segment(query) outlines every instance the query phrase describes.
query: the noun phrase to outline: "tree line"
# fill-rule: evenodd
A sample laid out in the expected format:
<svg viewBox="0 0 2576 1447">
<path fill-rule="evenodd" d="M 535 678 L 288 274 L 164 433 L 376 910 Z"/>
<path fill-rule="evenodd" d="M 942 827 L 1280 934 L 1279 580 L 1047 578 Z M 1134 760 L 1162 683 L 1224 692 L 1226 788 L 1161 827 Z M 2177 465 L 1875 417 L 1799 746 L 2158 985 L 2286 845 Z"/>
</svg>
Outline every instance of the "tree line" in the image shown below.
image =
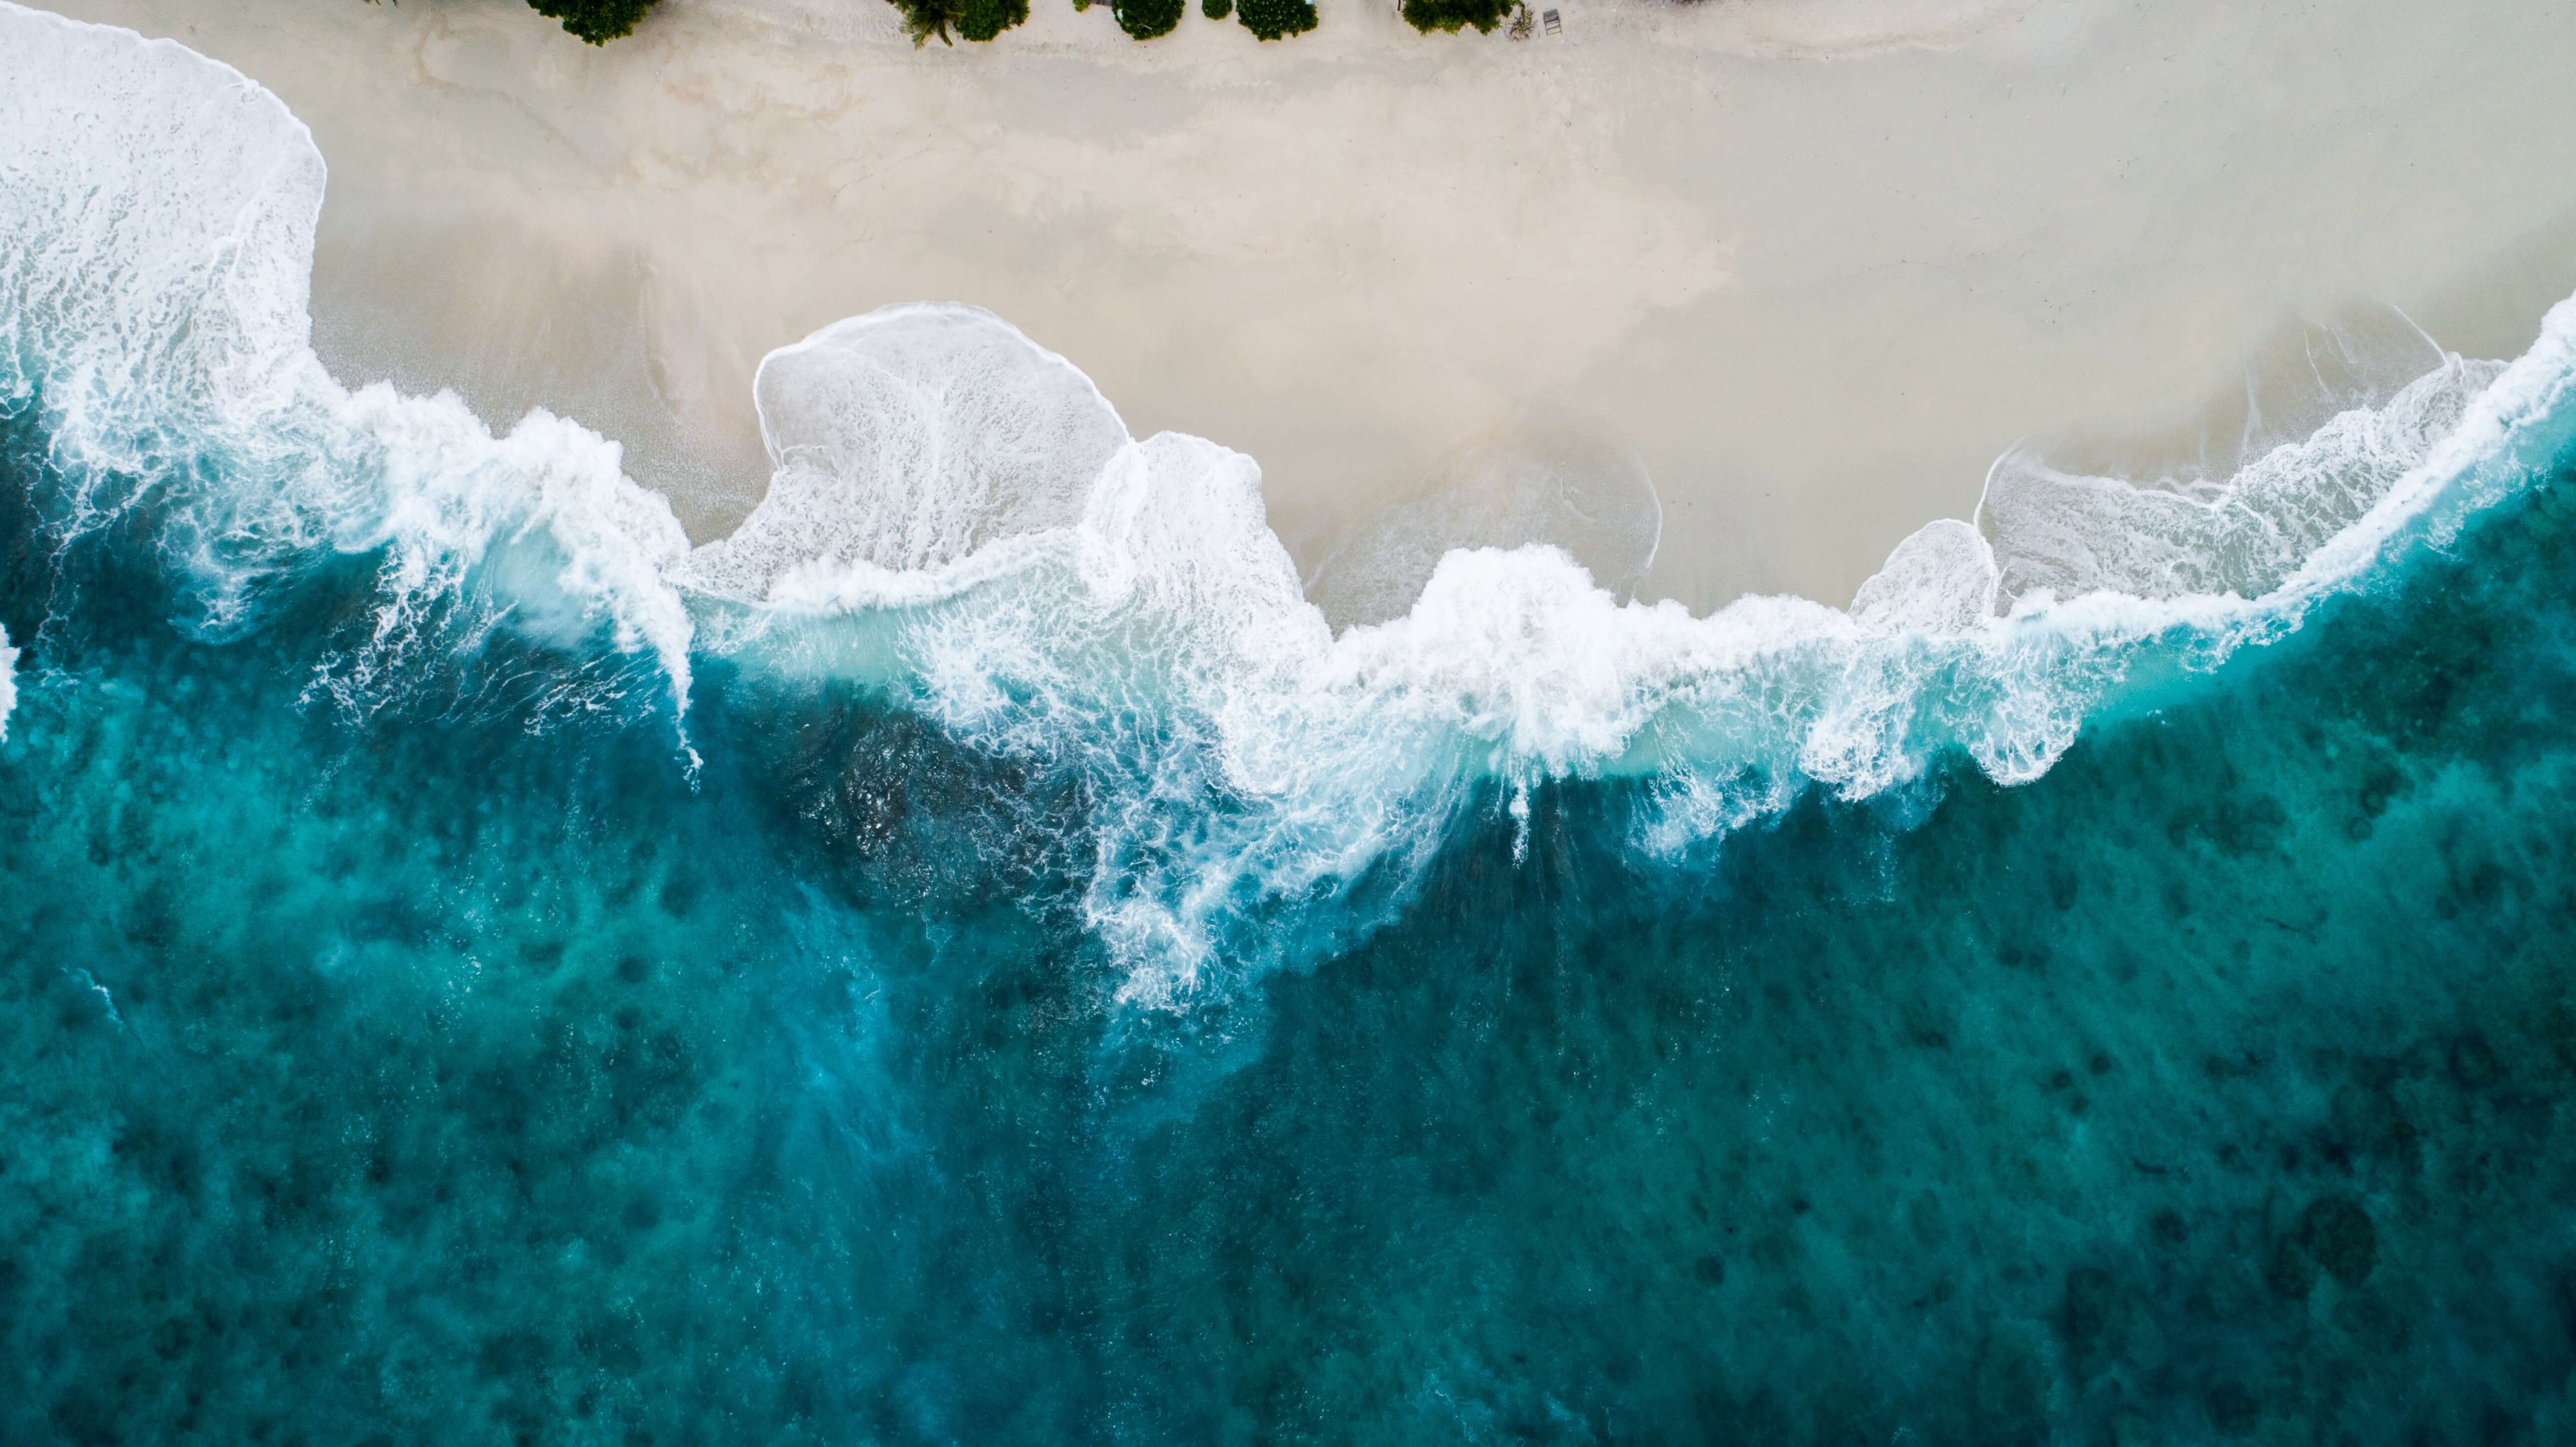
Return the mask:
<svg viewBox="0 0 2576 1447">
<path fill-rule="evenodd" d="M 950 45 L 956 38 L 987 42 L 1028 19 L 1028 0 L 888 0 L 902 14 L 905 31 L 921 46 L 934 37 Z M 536 13 L 558 20 L 569 34 L 596 46 L 630 34 L 659 0 L 527 0 Z M 1312 0 L 1199 0 L 1203 17 L 1217 21 L 1233 18 L 1266 42 L 1312 31 L 1319 21 Z M 1468 26 L 1487 34 L 1518 7 L 1518 0 L 1400 0 L 1402 17 L 1420 31 L 1455 33 Z M 1171 32 L 1184 17 L 1188 0 L 1072 0 L 1077 11 L 1104 2 L 1123 31 L 1140 42 Z"/>
</svg>

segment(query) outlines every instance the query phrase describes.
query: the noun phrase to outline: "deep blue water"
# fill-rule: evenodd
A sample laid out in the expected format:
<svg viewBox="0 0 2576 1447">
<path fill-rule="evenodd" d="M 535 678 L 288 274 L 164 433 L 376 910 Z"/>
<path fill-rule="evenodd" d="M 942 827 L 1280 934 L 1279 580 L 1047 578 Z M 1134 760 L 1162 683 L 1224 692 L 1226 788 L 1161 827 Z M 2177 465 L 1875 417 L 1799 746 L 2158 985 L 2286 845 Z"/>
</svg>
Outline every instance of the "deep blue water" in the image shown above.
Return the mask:
<svg viewBox="0 0 2576 1447">
<path fill-rule="evenodd" d="M 1707 618 L 1615 604 L 1560 553 L 1458 552 L 1401 620 L 1332 637 L 1262 522 L 1252 463 L 1185 436 L 1136 441 L 1078 371 L 981 312 L 898 307 L 773 355 L 764 419 L 805 439 L 735 540 L 694 551 L 602 438 L 540 414 L 497 440 L 454 401 L 342 389 L 311 359 L 303 301 L 322 164 L 283 106 L 187 53 L 1 6 L 0 629 L 17 649 L 0 768 L 0 1443 L 949 1443 L 2484 1444 L 2576 1441 L 2576 736 L 2576 307 L 2511 369 L 2449 361 L 2183 501 L 2033 470 L 2001 522 L 1932 524 L 1845 610 L 1759 599 Z"/>
<path fill-rule="evenodd" d="M 692 789 L 654 703 L 592 717 L 544 717 L 534 681 L 579 661 L 507 643 L 446 661 L 446 683 L 362 722 L 301 702 L 315 660 L 374 596 L 369 559 L 334 559 L 291 581 L 259 630 L 208 642 L 119 535 L 49 554 L 33 429 L 12 450 L 0 623 L 29 646 L 1 760 L 0 1436 L 12 1441 L 2532 1442 L 2563 1440 L 2576 1353 L 2575 884 L 2566 822 L 2576 804 L 2576 486 L 2549 482 L 2137 718 L 2092 728 L 2036 783 L 2003 789 L 1954 758 L 1895 810 L 1810 792 L 1778 818 L 1661 863 L 1630 846 L 1642 783 L 1544 784 L 1520 833 L 1498 795 L 1461 812 L 1415 891 L 1366 942 L 1192 1013 L 1128 1008 L 1082 917 L 1082 815 L 1038 770 L 968 748 L 864 691 L 702 671 L 689 721 L 703 764 Z"/>
</svg>

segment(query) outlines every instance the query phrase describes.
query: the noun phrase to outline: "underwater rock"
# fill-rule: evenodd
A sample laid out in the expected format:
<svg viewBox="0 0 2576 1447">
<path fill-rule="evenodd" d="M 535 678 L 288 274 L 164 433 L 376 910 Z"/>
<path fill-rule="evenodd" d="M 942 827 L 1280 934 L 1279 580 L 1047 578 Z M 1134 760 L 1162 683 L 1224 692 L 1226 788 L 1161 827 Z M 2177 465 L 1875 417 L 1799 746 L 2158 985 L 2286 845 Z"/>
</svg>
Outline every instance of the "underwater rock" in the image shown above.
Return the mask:
<svg viewBox="0 0 2576 1447">
<path fill-rule="evenodd" d="M 2378 1251 L 2376 1227 L 2365 1209 L 2350 1197 L 2329 1194 L 2312 1202 L 2301 1215 L 2296 1229 L 2275 1241 L 2265 1276 L 2275 1292 L 2286 1298 L 2303 1299 L 2314 1287 L 2321 1271 L 2346 1287 L 2358 1286 L 2375 1268 Z"/>
<path fill-rule="evenodd" d="M 2377 1232 L 2366 1210 L 2346 1196 L 2328 1196 L 2313 1202 L 2302 1216 L 2299 1236 L 2304 1247 L 2328 1273 L 2345 1286 L 2358 1285 L 2372 1271 L 2377 1259 Z"/>
<path fill-rule="evenodd" d="M 2234 1439 L 2251 1436 L 2261 1421 L 2262 1409 L 2260 1399 L 2242 1383 L 2222 1380 L 2211 1388 L 2205 1397 L 2205 1406 L 2212 1425 L 2223 1437 Z"/>
</svg>

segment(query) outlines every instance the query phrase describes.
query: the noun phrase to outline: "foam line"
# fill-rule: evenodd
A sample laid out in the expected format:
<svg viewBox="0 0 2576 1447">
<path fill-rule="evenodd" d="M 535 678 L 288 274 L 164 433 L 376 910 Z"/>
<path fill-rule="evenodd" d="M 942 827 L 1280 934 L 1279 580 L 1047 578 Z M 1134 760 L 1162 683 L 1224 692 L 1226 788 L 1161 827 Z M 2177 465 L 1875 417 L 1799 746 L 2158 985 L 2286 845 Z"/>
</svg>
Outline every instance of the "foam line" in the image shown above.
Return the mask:
<svg viewBox="0 0 2576 1447">
<path fill-rule="evenodd" d="M 492 596 L 465 606 L 559 643 L 604 632 L 618 649 L 650 653 L 685 701 L 690 623 L 679 596 L 660 578 L 688 546 L 665 501 L 622 476 L 618 445 L 540 410 L 497 438 L 451 394 L 409 399 L 380 384 L 351 393 L 328 375 L 310 348 L 309 277 L 326 170 L 308 132 L 276 98 L 234 70 L 179 46 L 0 2 L 0 206 L 0 409 L 37 409 L 62 494 L 52 502 L 60 541 L 75 540 L 149 507 L 171 565 L 188 577 L 210 633 L 253 626 L 259 584 L 329 551 L 386 554 L 377 642 L 386 654 L 337 673 L 392 688 L 421 621 L 480 590 Z"/>
<path fill-rule="evenodd" d="M 2007 784 L 2042 774 L 2104 710 L 2298 626 L 2309 608 L 2521 486 L 2568 442 L 2576 307 L 2554 308 L 2535 347 L 2508 367 L 2451 358 L 2376 407 L 2354 407 L 2224 479 L 2146 490 L 2009 457 L 1993 472 L 1975 524 L 1939 519 L 1901 543 L 1850 606 L 1751 596 L 1707 615 L 1621 600 L 1545 542 L 1448 550 L 1402 612 L 1334 635 L 1267 524 L 1253 460 L 1186 434 L 1137 440 L 1086 376 L 991 313 L 957 305 L 900 306 L 836 324 L 766 359 L 754 386 L 775 475 L 769 495 L 733 536 L 691 551 L 663 499 L 624 475 L 618 444 L 540 410 L 497 438 L 456 399 L 343 388 L 313 357 L 306 301 L 323 163 L 286 108 L 235 72 L 177 47 L 0 3 L 0 125 L 17 140 L 0 161 L 0 406 L 36 409 L 63 487 L 54 525 L 76 539 L 146 503 L 167 563 L 201 594 L 209 631 L 257 627 L 258 582 L 340 552 L 383 558 L 371 635 L 316 671 L 318 692 L 361 717 L 487 630 L 648 661 L 685 709 L 693 655 L 725 654 L 759 676 L 824 673 L 887 688 L 964 739 L 1082 776 L 1097 867 L 1089 907 L 1142 1001 L 1177 1001 L 1276 952 L 1263 904 L 1332 894 L 1425 857 L 1467 801 L 1607 771 L 1656 775 L 1664 808 L 1641 829 L 1639 847 L 1675 850 L 1763 817 L 1811 786 L 1860 800 L 1906 787 L 1952 750 Z"/>
<path fill-rule="evenodd" d="M 11 644 L 5 627 L 0 627 L 0 742 L 6 742 L 8 720 L 15 707 L 16 699 L 15 671 L 19 653 Z"/>
</svg>

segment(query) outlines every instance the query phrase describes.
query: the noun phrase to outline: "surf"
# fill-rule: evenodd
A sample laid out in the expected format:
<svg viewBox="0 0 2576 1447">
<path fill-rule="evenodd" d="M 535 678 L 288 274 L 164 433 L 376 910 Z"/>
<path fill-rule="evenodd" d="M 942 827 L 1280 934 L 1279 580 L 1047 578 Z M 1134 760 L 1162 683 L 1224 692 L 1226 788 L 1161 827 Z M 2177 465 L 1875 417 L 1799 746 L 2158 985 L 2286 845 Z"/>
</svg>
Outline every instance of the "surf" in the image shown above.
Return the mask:
<svg viewBox="0 0 2576 1447">
<path fill-rule="evenodd" d="M 664 498 L 628 474 L 617 442 L 542 409 L 497 434 L 454 397 L 342 385 L 312 353 L 309 275 L 326 171 L 308 133 L 273 95 L 184 47 L 0 4 L 10 77 L 0 127 L 25 140 L 0 165 L 0 404 L 41 435 L 47 478 L 31 506 L 55 567 L 85 550 L 148 548 L 198 637 L 244 637 L 326 561 L 360 559 L 374 571 L 371 609 L 313 662 L 303 702 L 357 723 L 394 709 L 506 636 L 542 658 L 541 710 L 609 714 L 671 731 L 675 769 L 691 770 L 692 672 L 715 662 L 791 689 L 826 680 L 911 709 L 963 745 L 1064 777 L 1088 800 L 1086 917 L 1139 1005 L 1186 1006 L 1307 952 L 1262 922 L 1344 899 L 1366 877 L 1413 878 L 1464 813 L 1495 797 L 1525 822 L 1531 791 L 1554 781 L 1629 775 L 1653 786 L 1633 847 L 1672 856 L 1774 816 L 1812 789 L 1853 803 L 1903 794 L 1953 754 L 2005 785 L 2046 774 L 2086 727 L 2149 706 L 2245 649 L 2285 638 L 2323 601 L 2368 589 L 2530 481 L 2568 442 L 2576 305 L 2553 310 L 2530 351 L 2504 366 L 2443 355 L 2418 377 L 2214 477 L 2157 486 L 2061 470 L 2026 452 L 1999 460 L 1974 519 L 1933 521 L 1898 546 L 1847 608 L 1795 597 L 1746 597 L 1707 615 L 1623 596 L 1629 579 L 1596 577 L 1548 528 L 1479 533 L 1457 519 L 1408 522 L 1397 594 L 1333 623 L 1266 522 L 1257 461 L 1180 432 L 1139 439 L 1077 365 L 971 305 L 902 304 L 838 323 L 767 357 L 752 383 L 773 480 L 733 535 L 692 548 Z M 1616 526 L 1603 558 L 1653 554 L 1651 487 Z M 76 620 L 47 616 L 30 647 Z"/>
</svg>

